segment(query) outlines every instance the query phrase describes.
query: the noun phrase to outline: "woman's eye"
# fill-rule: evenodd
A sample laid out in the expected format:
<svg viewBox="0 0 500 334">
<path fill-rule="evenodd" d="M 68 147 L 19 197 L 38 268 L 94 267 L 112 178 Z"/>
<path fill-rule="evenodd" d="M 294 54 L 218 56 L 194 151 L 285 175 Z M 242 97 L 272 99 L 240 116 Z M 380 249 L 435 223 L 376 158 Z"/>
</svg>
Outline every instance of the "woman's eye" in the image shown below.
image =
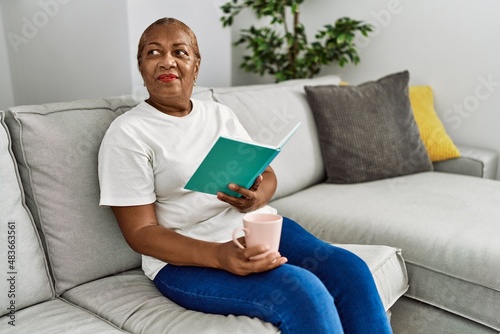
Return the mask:
<svg viewBox="0 0 500 334">
<path fill-rule="evenodd" d="M 187 51 L 183 50 L 178 50 L 175 52 L 179 55 L 182 55 L 183 56 L 187 55 Z"/>
<path fill-rule="evenodd" d="M 158 50 L 154 49 L 152 50 L 150 50 L 146 53 L 149 55 L 159 55 L 160 53 Z"/>
</svg>

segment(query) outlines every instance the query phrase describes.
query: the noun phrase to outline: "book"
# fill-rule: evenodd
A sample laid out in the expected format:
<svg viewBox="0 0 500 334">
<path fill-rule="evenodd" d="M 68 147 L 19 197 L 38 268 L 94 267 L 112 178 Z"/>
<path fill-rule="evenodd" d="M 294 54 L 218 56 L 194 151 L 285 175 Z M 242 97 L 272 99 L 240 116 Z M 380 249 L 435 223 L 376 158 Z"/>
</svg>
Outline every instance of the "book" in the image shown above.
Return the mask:
<svg viewBox="0 0 500 334">
<path fill-rule="evenodd" d="M 283 147 L 286 143 L 298 129 L 301 123 L 299 122 L 281 141 L 277 146 L 266 145 L 237 139 L 220 136 L 184 187 L 186 189 L 211 194 L 215 194 L 219 191 L 235 197 L 240 197 L 241 195 L 231 190 L 227 186 L 230 182 L 248 189 L 252 186 L 258 176 L 264 172 L 264 171 L 281 151 Z"/>
</svg>

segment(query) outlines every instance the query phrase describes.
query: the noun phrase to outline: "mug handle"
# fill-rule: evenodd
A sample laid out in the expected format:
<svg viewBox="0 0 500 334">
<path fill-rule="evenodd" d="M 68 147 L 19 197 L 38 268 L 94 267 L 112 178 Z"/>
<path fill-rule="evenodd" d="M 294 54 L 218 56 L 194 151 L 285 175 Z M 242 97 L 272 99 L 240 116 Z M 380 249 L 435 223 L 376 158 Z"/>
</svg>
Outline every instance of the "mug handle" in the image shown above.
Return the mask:
<svg viewBox="0 0 500 334">
<path fill-rule="evenodd" d="M 237 240 L 237 238 L 236 234 L 240 231 L 244 231 L 245 235 L 245 236 L 249 233 L 249 229 L 246 228 L 242 226 L 240 226 L 233 231 L 232 235 L 232 239 L 235 244 L 240 248 L 242 249 L 246 248 Z"/>
</svg>

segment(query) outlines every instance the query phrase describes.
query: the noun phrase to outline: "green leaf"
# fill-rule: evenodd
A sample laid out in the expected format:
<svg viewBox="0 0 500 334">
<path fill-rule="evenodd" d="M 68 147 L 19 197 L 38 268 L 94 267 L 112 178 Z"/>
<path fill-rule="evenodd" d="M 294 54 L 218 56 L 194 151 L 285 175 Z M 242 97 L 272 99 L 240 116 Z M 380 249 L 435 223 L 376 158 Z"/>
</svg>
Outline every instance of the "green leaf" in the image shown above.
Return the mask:
<svg viewBox="0 0 500 334">
<path fill-rule="evenodd" d="M 308 42 L 305 26 L 300 21 L 300 6 L 305 0 L 230 0 L 220 7 L 223 13 L 221 20 L 223 27 L 231 26 L 239 13 L 243 10 L 252 10 L 259 20 L 265 18 L 265 22 L 262 28 L 257 28 L 252 25 L 247 29 L 240 29 L 240 37 L 233 45 L 243 47 L 247 53 L 243 57 L 240 68 L 245 71 L 256 73 L 260 75 L 272 75 L 276 81 L 280 81 L 298 78 L 312 77 L 319 74 L 322 66 L 338 63 L 340 67 L 350 62 L 356 64 L 360 61 L 354 42 L 357 33 L 367 37 L 373 28 L 369 24 L 346 17 L 341 17 L 333 24 L 327 24 L 314 35 L 315 40 Z M 293 27 L 288 26 L 293 20 Z"/>
<path fill-rule="evenodd" d="M 346 39 L 346 35 L 342 33 L 340 34 L 336 37 L 336 39 L 338 44 L 340 44 L 344 43 Z"/>
</svg>

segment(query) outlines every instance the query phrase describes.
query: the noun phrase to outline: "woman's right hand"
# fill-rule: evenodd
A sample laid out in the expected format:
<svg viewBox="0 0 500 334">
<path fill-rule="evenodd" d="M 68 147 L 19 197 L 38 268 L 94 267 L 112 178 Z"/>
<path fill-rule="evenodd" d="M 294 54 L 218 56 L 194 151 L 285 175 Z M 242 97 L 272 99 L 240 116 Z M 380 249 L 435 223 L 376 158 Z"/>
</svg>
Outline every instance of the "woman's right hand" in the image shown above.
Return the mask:
<svg viewBox="0 0 500 334">
<path fill-rule="evenodd" d="M 165 262 L 181 266 L 199 266 L 222 269 L 235 274 L 244 276 L 253 273 L 271 270 L 288 261 L 277 252 L 273 252 L 260 259 L 252 258 L 267 251 L 266 246 L 260 246 L 242 249 L 236 246 L 232 240 L 225 243 L 210 242 L 194 239 L 183 235 L 159 225 L 156 218 L 155 203 L 139 206 L 111 207 L 114 213 L 124 237 L 133 250 L 141 254 L 148 255 Z M 239 240 L 244 245 L 244 236 Z"/>
<path fill-rule="evenodd" d="M 281 256 L 280 252 L 272 252 L 264 257 L 257 259 L 253 258 L 268 251 L 268 247 L 264 245 L 241 249 L 234 244 L 232 240 L 224 243 L 219 244 L 217 252 L 217 259 L 221 269 L 222 269 L 237 275 L 244 276 L 254 273 L 263 272 L 276 268 L 287 262 L 286 258 Z M 240 238 L 240 242 L 244 244 L 244 237 Z"/>
</svg>

